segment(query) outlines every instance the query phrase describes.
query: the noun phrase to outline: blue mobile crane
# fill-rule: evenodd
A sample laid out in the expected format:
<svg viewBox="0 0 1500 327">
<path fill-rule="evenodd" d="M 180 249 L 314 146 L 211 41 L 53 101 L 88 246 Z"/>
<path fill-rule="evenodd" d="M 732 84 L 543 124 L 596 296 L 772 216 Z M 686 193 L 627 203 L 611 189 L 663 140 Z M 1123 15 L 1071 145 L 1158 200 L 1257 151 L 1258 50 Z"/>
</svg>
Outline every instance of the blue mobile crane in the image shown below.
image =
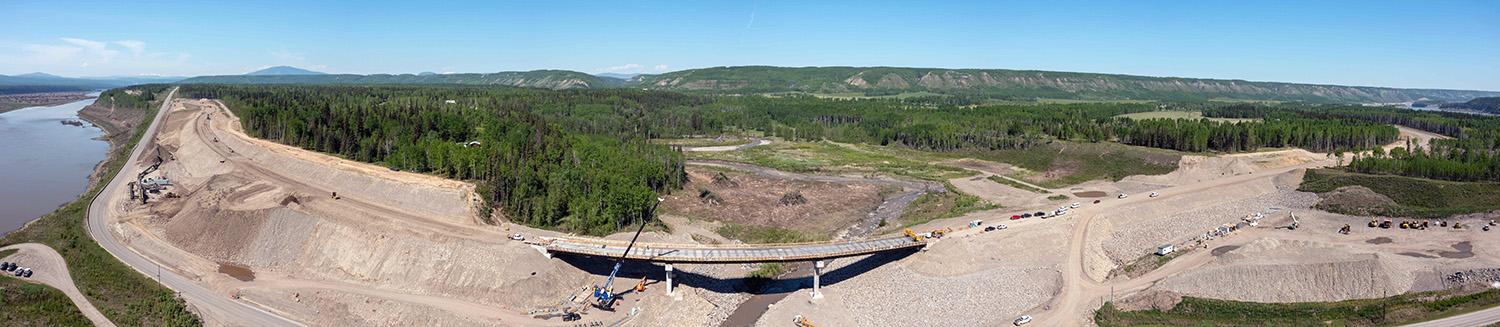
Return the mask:
<svg viewBox="0 0 1500 327">
<path fill-rule="evenodd" d="M 618 299 L 612 291 L 612 283 L 616 277 L 621 267 L 624 260 L 640 235 L 649 219 L 654 216 L 654 212 L 663 199 L 658 198 L 657 201 L 648 212 L 646 218 L 641 221 L 641 225 L 635 233 L 622 256 L 616 260 L 612 271 L 602 287 L 595 286 L 593 295 L 596 300 L 595 306 L 603 310 L 613 310 L 614 301 Z"/>
</svg>

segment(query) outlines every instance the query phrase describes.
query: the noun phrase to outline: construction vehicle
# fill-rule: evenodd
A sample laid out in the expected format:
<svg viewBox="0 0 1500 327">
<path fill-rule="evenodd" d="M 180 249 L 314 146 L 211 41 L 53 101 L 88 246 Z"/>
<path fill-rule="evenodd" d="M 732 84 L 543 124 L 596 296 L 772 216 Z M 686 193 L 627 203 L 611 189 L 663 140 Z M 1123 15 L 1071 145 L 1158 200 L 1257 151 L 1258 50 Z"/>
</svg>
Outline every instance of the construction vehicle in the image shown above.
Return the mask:
<svg viewBox="0 0 1500 327">
<path fill-rule="evenodd" d="M 923 241 L 924 238 L 920 235 L 911 230 L 911 229 L 908 228 L 903 230 L 903 234 L 914 241 L 919 242 Z"/>
<path fill-rule="evenodd" d="M 636 293 L 643 293 L 646 291 L 647 287 L 646 288 L 648 276 L 643 276 L 639 282 L 636 285 L 634 289 Z"/>
<path fill-rule="evenodd" d="M 137 175 L 136 181 L 132 183 L 139 189 L 141 203 L 146 204 L 149 197 L 144 180 L 147 175 L 159 169 L 159 165 L 164 162 L 164 160 L 160 152 L 160 148 L 157 148 L 155 157 L 152 164 Z"/>
<path fill-rule="evenodd" d="M 1288 230 L 1296 230 L 1299 226 L 1300 228 L 1300 221 L 1295 215 L 1295 214 L 1289 211 L 1289 215 L 1292 221 L 1290 225 L 1286 226 Z M 1255 214 L 1260 216 L 1260 213 Z"/>
<path fill-rule="evenodd" d="M 1367 226 L 1371 228 L 1374 228 L 1378 226 L 1378 221 L 1372 219 L 1368 224 Z"/>
<path fill-rule="evenodd" d="M 1351 226 L 1347 224 L 1337 231 L 1341 234 L 1347 235 L 1349 234 L 1351 230 Z"/>
<path fill-rule="evenodd" d="M 1392 221 L 1388 220 L 1385 220 L 1380 223 L 1379 227 L 1383 229 L 1389 229 L 1392 225 Z"/>
<path fill-rule="evenodd" d="M 613 310 L 613 306 L 617 298 L 612 289 L 612 284 L 622 266 L 623 262 L 630 252 L 651 216 L 659 205 L 664 199 L 658 198 L 658 200 L 648 212 L 646 217 L 641 221 L 641 225 L 628 244 L 626 250 L 622 253 L 621 257 L 617 259 L 612 271 L 602 286 L 595 286 L 593 295 L 596 300 L 595 306 L 603 310 Z"/>
<path fill-rule="evenodd" d="M 1408 221 L 1403 221 L 1399 224 L 1399 228 L 1402 229 L 1408 229 L 1409 223 Z"/>
<path fill-rule="evenodd" d="M 794 326 L 801 327 L 815 327 L 815 325 L 809 320 L 801 315 L 796 315 L 793 320 Z"/>
</svg>

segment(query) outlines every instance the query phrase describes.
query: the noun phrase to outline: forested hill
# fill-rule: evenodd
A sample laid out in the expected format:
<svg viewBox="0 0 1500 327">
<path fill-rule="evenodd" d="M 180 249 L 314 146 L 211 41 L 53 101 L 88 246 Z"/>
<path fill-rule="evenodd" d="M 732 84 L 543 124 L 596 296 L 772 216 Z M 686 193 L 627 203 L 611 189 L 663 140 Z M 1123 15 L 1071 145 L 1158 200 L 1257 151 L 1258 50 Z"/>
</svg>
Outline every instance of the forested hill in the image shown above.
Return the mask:
<svg viewBox="0 0 1500 327">
<path fill-rule="evenodd" d="M 1482 98 L 1476 98 L 1466 102 L 1445 104 L 1441 105 L 1442 108 L 1449 108 L 1466 109 L 1479 111 L 1494 114 L 1500 114 L 1500 97 L 1486 97 Z"/>
<path fill-rule="evenodd" d="M 616 87 L 625 82 L 620 79 L 596 76 L 574 71 L 558 70 L 534 70 L 536 71 L 512 72 L 448 74 L 376 74 L 368 75 L 346 74 L 296 75 L 242 75 L 200 76 L 181 81 L 187 84 L 336 84 L 352 85 L 361 84 L 367 85 L 378 84 L 452 84 L 475 85 L 497 85 L 521 87 L 555 89 L 600 88 Z"/>
<path fill-rule="evenodd" d="M 1500 96 L 1500 92 L 1346 86 L 1167 77 L 1155 77 L 1106 74 L 991 69 L 956 69 L 877 67 L 788 67 L 746 66 L 696 69 L 636 77 L 629 82 L 650 88 L 685 91 L 708 91 L 734 93 L 765 93 L 794 91 L 816 93 L 862 93 L 866 95 L 886 95 L 921 91 L 983 99 L 1031 99 L 1040 98 L 1106 100 L 1129 99 L 1191 100 L 1227 99 L 1362 103 L 1410 102 L 1423 98 L 1448 101 L 1463 101 L 1477 97 Z"/>
</svg>

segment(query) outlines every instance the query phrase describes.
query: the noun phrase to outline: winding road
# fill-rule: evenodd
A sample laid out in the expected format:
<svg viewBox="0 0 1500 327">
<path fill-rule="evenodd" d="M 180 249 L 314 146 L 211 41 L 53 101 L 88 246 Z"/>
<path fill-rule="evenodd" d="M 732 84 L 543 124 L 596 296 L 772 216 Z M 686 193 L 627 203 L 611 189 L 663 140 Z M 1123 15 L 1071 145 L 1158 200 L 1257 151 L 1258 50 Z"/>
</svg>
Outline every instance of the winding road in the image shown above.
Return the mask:
<svg viewBox="0 0 1500 327">
<path fill-rule="evenodd" d="M 206 320 L 214 324 L 244 326 L 301 326 L 299 324 L 245 302 L 232 299 L 230 295 L 213 291 L 197 284 L 191 279 L 168 269 L 160 269 L 160 265 L 131 249 L 111 232 L 108 219 L 111 194 L 125 191 L 125 184 L 129 183 L 133 175 L 128 169 L 154 141 L 159 127 L 168 115 L 171 102 L 177 92 L 175 87 L 163 102 L 157 114 L 145 131 L 140 143 L 133 149 L 125 162 L 125 169 L 114 176 L 89 206 L 87 228 L 90 236 L 103 248 L 122 262 L 145 275 L 156 279 L 165 286 L 175 291 Z"/>
<path fill-rule="evenodd" d="M 74 283 L 64 258 L 56 251 L 47 245 L 36 243 L 23 243 L 6 246 L 0 249 L 5 250 L 16 249 L 17 253 L 4 257 L 3 261 L 16 263 L 33 270 L 34 275 L 24 280 L 45 284 L 57 289 L 64 293 L 86 318 L 96 326 L 104 326 L 111 327 L 116 326 L 105 316 L 79 291 Z M 13 277 L 9 274 L 3 274 L 10 278 L 20 278 Z"/>
</svg>

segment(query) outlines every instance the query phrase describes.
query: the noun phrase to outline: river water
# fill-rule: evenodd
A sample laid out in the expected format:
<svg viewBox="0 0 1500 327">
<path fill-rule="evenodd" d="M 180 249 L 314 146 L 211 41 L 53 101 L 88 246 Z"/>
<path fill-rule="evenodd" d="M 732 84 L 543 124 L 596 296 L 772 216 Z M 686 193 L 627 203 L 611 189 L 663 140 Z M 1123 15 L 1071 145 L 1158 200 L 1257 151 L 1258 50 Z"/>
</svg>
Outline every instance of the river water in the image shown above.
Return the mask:
<svg viewBox="0 0 1500 327">
<path fill-rule="evenodd" d="M 81 121 L 77 115 L 82 108 L 93 102 L 93 98 L 55 106 L 25 108 L 0 114 L 0 234 L 11 232 L 21 227 L 29 221 L 46 214 L 75 199 L 86 190 L 89 176 L 97 164 L 105 158 L 109 145 L 98 138 L 103 134 L 102 130 L 86 122 L 81 126 L 62 124 L 66 120 Z"/>
</svg>

